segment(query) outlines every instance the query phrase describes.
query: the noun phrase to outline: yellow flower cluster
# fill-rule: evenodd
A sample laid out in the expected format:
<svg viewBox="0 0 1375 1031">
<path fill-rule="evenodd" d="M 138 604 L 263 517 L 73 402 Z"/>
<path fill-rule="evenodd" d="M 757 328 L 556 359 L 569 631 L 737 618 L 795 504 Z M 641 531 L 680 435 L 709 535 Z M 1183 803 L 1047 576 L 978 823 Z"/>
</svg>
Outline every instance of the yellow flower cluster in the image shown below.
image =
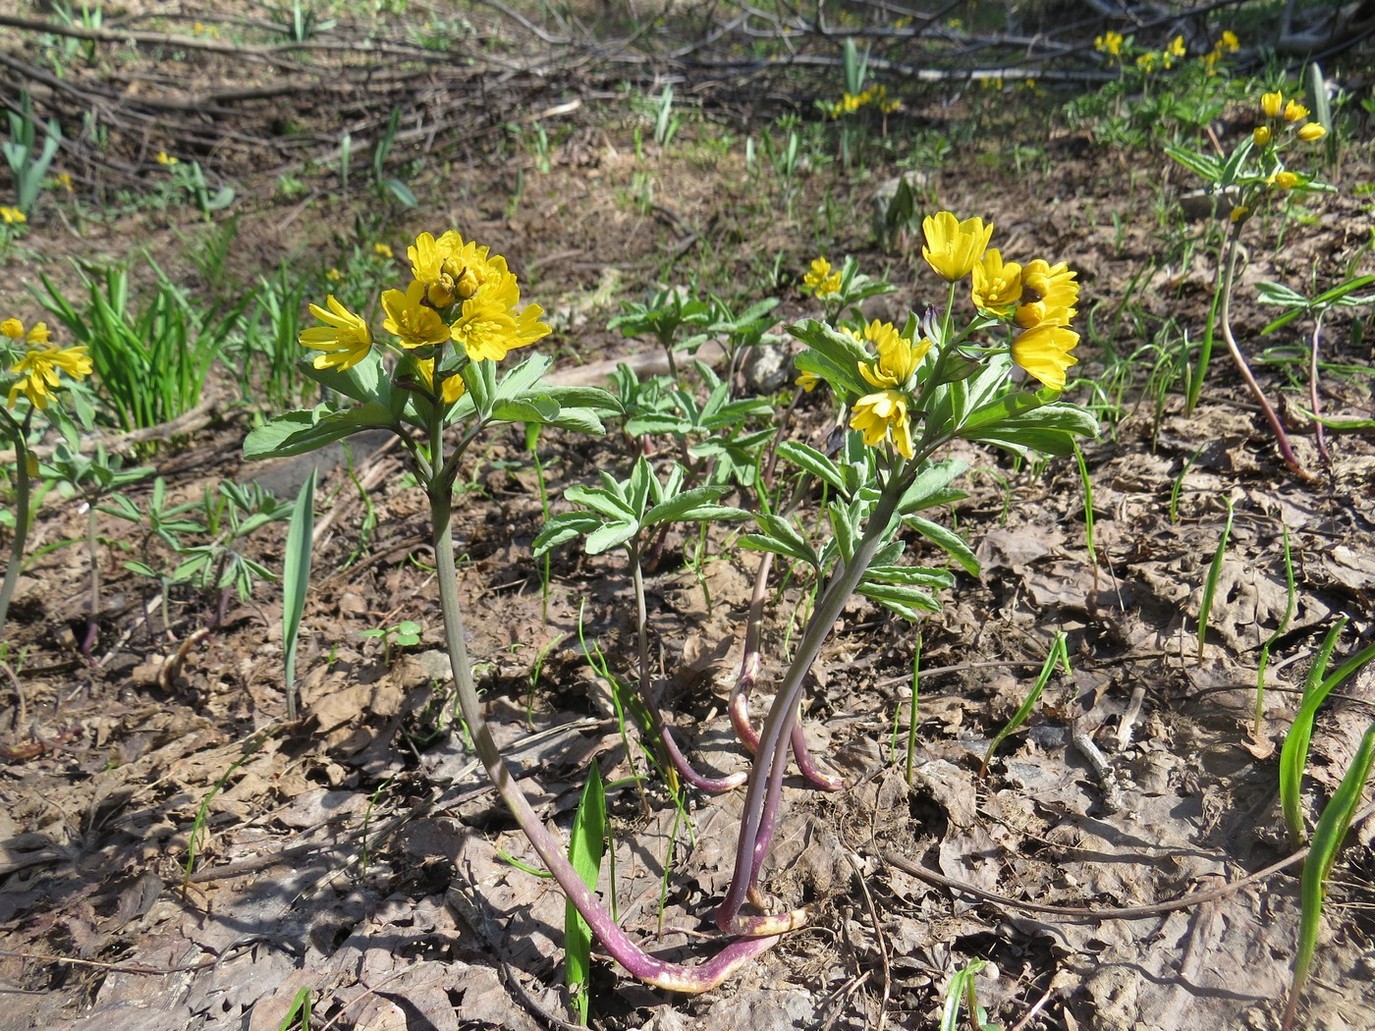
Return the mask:
<svg viewBox="0 0 1375 1031">
<path fill-rule="evenodd" d="M 1269 156 L 1278 164 L 1278 148 L 1281 140 L 1280 133 L 1290 133 L 1295 138 L 1306 143 L 1318 141 L 1326 135 L 1326 129 L 1320 123 L 1308 121 L 1310 110 L 1295 97 L 1286 99 L 1280 90 L 1262 94 L 1260 101 L 1261 114 L 1265 120 L 1254 129 L 1252 136 L 1255 146 L 1269 152 Z M 1303 181 L 1299 175 L 1279 167 L 1267 179 L 1267 185 L 1276 190 L 1286 192 L 1293 189 Z"/>
<path fill-rule="evenodd" d="M 842 273 L 838 270 L 833 271 L 829 262 L 823 257 L 818 257 L 810 263 L 809 271 L 804 275 L 803 289 L 820 299 L 825 299 L 839 293 L 842 282 Z"/>
<path fill-rule="evenodd" d="M 876 390 L 856 401 L 849 425 L 862 433 L 866 446 L 876 447 L 888 440 L 903 458 L 913 458 L 914 452 L 909 412 L 910 400 L 916 390 L 916 372 L 933 343 L 928 337 L 915 342 L 903 336 L 893 324 L 873 320 L 859 333 L 850 333 L 857 339 L 874 345 L 877 352 L 876 360 L 859 364 L 860 375 Z"/>
<path fill-rule="evenodd" d="M 830 105 L 829 114 L 832 119 L 854 114 L 864 107 L 869 106 L 877 107 L 883 115 L 890 114 L 902 109 L 903 104 L 900 100 L 888 97 L 886 86 L 880 84 L 867 88 L 858 94 L 844 93 L 840 100 Z"/>
<path fill-rule="evenodd" d="M 1078 287 L 1075 272 L 1062 262 L 1053 265 L 1039 258 L 1024 265 L 1005 261 L 998 249 L 989 247 L 994 227 L 977 217 L 959 221 L 955 215 L 945 210 L 923 220 L 925 240 L 922 255 L 936 273 L 952 284 L 971 276 L 973 302 L 980 311 L 1011 323 L 1017 331 L 1011 349 L 1014 362 L 1047 387 L 1064 390 L 1066 369 L 1077 362 L 1071 353 L 1080 338 L 1069 326 L 1077 313 Z"/>
<path fill-rule="evenodd" d="M 540 320 L 544 312 L 537 304 L 521 307 L 518 282 L 504 258 L 450 230 L 437 237 L 424 231 L 407 250 L 413 278 L 404 290 L 392 289 L 382 292 L 383 329 L 396 339 L 392 349 L 409 356 L 428 390 L 434 392 L 436 360 L 442 361 L 445 345 L 452 344 L 461 361 L 503 360 L 510 350 L 533 343 L 548 334 L 551 328 Z M 300 333 L 301 345 L 322 352 L 313 359 L 316 368 L 348 369 L 365 358 L 374 344 L 368 323 L 329 295 L 325 307 L 312 304 L 309 310 L 321 324 Z M 449 404 L 461 397 L 464 387 L 456 366 L 442 371 L 439 397 Z"/>
<path fill-rule="evenodd" d="M 36 409 L 46 410 L 56 390 L 61 387 L 60 371 L 75 380 L 80 380 L 90 375 L 93 367 L 84 345 L 61 348 L 52 345 L 47 324 L 39 321 L 27 330 L 18 318 L 9 318 L 0 323 L 0 334 L 16 342 L 23 342 L 29 349 L 8 371 L 19 377 L 10 387 L 6 406 L 13 409 L 22 393 Z"/>
<path fill-rule="evenodd" d="M 0 221 L 7 225 L 20 225 L 27 222 L 26 216 L 22 210 L 16 207 L 6 206 L 0 206 Z"/>
<path fill-rule="evenodd" d="M 1124 36 L 1120 33 L 1110 30 L 1094 39 L 1094 50 L 1112 57 L 1120 57 L 1123 45 L 1125 41 Z"/>
</svg>

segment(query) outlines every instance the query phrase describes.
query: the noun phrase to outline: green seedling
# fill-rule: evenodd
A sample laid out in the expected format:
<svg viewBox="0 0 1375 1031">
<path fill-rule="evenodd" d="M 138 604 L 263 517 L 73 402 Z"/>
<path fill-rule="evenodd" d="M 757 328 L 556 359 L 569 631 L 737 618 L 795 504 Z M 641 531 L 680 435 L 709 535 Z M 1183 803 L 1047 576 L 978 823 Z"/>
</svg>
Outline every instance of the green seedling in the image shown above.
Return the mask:
<svg viewBox="0 0 1375 1031">
<path fill-rule="evenodd" d="M 195 862 L 209 816 L 210 806 L 214 799 L 225 787 L 235 772 L 257 753 L 269 736 L 276 732 L 274 728 L 268 727 L 251 736 L 245 743 L 242 754 L 226 770 L 203 799 L 198 809 L 188 836 L 187 855 L 183 870 L 182 890 L 184 894 L 195 870 Z"/>
<path fill-rule="evenodd" d="M 33 112 L 31 96 L 24 89 L 20 94 L 18 109 L 8 110 L 9 138 L 0 147 L 10 168 L 15 190 L 16 208 L 25 216 L 32 213 L 49 168 L 62 140 L 61 128 L 56 119 L 49 119 L 45 126 L 42 147 L 38 143 L 38 122 Z"/>
<path fill-rule="evenodd" d="M 382 643 L 384 664 L 390 665 L 396 649 L 417 646 L 420 642 L 423 629 L 419 623 L 409 620 L 404 620 L 392 626 L 366 629 L 358 632 L 359 637 L 365 639 L 380 639 Z"/>
<path fill-rule="evenodd" d="M 953 974 L 947 990 L 940 1023 L 940 1031 L 960 1031 L 960 1015 L 962 1006 L 967 1010 L 969 1031 L 1000 1031 L 1000 1026 L 989 1022 L 987 1012 L 978 1004 L 976 976 L 990 965 L 986 960 L 978 959 L 971 961 Z"/>
<path fill-rule="evenodd" d="M 311 1011 L 311 988 L 302 986 L 294 997 L 291 1005 L 278 1027 L 278 1031 L 291 1031 L 294 1027 L 302 1031 L 310 1031 Z"/>
<path fill-rule="evenodd" d="M 288 720 L 297 719 L 297 704 L 295 682 L 298 637 L 305 608 L 313 555 L 314 498 L 317 470 L 313 469 L 300 490 L 293 508 L 288 532 L 282 579 L 283 583 L 283 610 L 284 688 Z"/>
<path fill-rule="evenodd" d="M 1282 809 L 1292 845 L 1296 848 L 1303 844 L 1306 835 L 1302 810 L 1301 787 L 1317 710 L 1331 691 L 1375 658 L 1375 645 L 1368 646 L 1355 654 L 1329 675 L 1327 669 L 1339 637 L 1348 620 L 1342 616 L 1327 633 L 1306 677 L 1298 711 L 1282 745 L 1279 768 L 1279 792 Z"/>
<path fill-rule="evenodd" d="M 1067 646 L 1067 635 L 1062 631 L 1057 631 L 1040 672 L 1031 690 L 1008 722 L 992 740 L 981 763 L 979 774 L 980 780 L 986 775 L 990 762 L 1003 742 L 1026 722 L 1042 694 L 1057 666 L 1061 667 L 1066 675 L 1071 674 Z"/>
<path fill-rule="evenodd" d="M 1258 659 L 1256 697 L 1252 735 L 1253 743 L 1259 747 L 1263 741 L 1263 712 L 1265 689 L 1265 676 L 1272 648 L 1285 633 L 1296 611 L 1297 594 L 1290 538 L 1287 525 L 1282 523 L 1282 544 L 1286 586 L 1286 609 L 1277 627 L 1260 648 Z"/>
<path fill-rule="evenodd" d="M 1234 506 L 1231 498 L 1224 498 L 1226 514 L 1222 531 L 1210 565 L 1203 589 L 1198 620 L 1197 645 L 1197 658 L 1203 658 L 1212 605 L 1215 599 L 1217 586 L 1219 582 L 1232 528 L 1234 515 Z"/>
</svg>

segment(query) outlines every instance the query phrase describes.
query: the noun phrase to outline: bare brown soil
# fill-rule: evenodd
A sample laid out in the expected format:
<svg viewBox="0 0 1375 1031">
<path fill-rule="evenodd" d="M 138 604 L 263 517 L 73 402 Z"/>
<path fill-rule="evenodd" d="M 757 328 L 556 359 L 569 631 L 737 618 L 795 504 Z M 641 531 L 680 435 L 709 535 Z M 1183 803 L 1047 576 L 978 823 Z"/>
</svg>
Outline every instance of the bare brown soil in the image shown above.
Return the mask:
<svg viewBox="0 0 1375 1031">
<path fill-rule="evenodd" d="M 1352 654 L 1375 633 L 1375 450 L 1367 433 L 1329 434 L 1330 463 L 1313 446 L 1303 369 L 1261 365 L 1314 482 L 1289 474 L 1220 346 L 1203 405 L 1185 417 L 1176 385 L 1157 413 L 1143 367 L 1118 420 L 1084 451 L 1093 486 L 1095 554 L 1088 552 L 1080 477 L 1072 460 L 1031 468 L 970 448 L 969 497 L 951 513 L 984 562 L 923 625 L 916 757 L 909 785 L 902 750 L 916 631 L 864 603 L 852 604 L 818 667 L 805 715 L 810 744 L 848 784 L 831 796 L 792 780 L 765 888 L 781 905 L 809 905 L 814 919 L 723 988 L 692 1000 L 645 990 L 602 963 L 593 992 L 594 1027 L 655 1029 L 935 1027 L 951 973 L 980 957 L 979 1000 L 1005 1028 L 1276 1028 L 1297 935 L 1299 866 L 1238 883 L 1291 854 L 1276 798 L 1277 756 L 1306 668 L 1328 626 L 1348 617 L 1338 655 Z M 0 1028 L 276 1030 L 299 990 L 311 992 L 317 1028 L 542 1028 L 560 1020 L 563 899 L 550 883 L 511 864 L 534 856 L 490 791 L 452 715 L 423 500 L 394 453 L 372 442 L 322 465 L 318 539 L 301 664 L 303 719 L 284 723 L 278 589 L 262 584 L 250 604 L 151 582 L 122 568 L 128 524 L 100 519 L 98 638 L 84 657 L 90 577 L 85 514 L 53 492 L 44 502 L 12 614 L 0 741 Z M 910 237 L 885 252 L 871 240 L 871 196 L 894 168 L 804 167 L 790 213 L 776 184 L 745 167 L 741 139 L 758 130 L 741 92 L 720 87 L 667 151 L 636 145 L 645 123 L 589 80 L 580 109 L 551 119 L 550 171 L 514 144 L 437 149 L 411 185 L 423 203 L 378 235 L 400 252 L 417 231 L 456 227 L 505 255 L 558 327 L 548 349 L 568 368 L 649 347 L 605 331 L 606 318 L 657 281 L 737 281 L 744 296 L 777 261 L 781 320 L 813 314 L 797 283 L 819 245 L 899 284 L 871 313 L 888 318 L 925 307 L 933 287 Z M 565 828 L 592 760 L 610 783 L 644 769 L 637 745 L 627 755 L 608 691 L 578 647 L 578 619 L 620 675 L 632 676 L 633 600 L 619 562 L 558 554 L 546 604 L 528 546 L 542 523 L 533 464 L 516 432 L 495 435 L 465 468 L 457 531 L 470 640 L 492 725 L 543 815 Z M 1173 317 L 1196 338 L 1204 327 L 1214 268 L 1205 246 L 1172 263 L 1171 233 L 1202 236 L 1202 222 L 1162 230 L 1153 209 L 1192 185 L 1160 155 L 1106 153 L 1079 127 L 1022 125 L 1047 161 L 1016 175 L 992 145 L 928 171 L 929 204 L 993 219 L 1004 252 L 1066 260 L 1080 271 L 1086 331 L 1079 399 L 1107 380 L 1101 340 L 1125 355 L 1145 343 L 1142 319 Z M 710 917 L 729 880 L 740 798 L 688 796 L 689 827 L 656 780 L 612 793 L 616 878 L 601 881 L 625 928 L 666 956 L 705 955 L 716 938 Z M 695 541 L 669 539 L 650 578 L 650 619 L 679 739 L 704 768 L 731 773 L 749 761 L 724 717 L 756 561 L 717 529 L 700 576 L 685 559 Z M 1239 293 L 1238 330 L 1249 352 L 1307 337 L 1309 323 L 1265 339 L 1253 284 L 1267 278 L 1309 291 L 1372 269 L 1369 145 L 1346 149 L 1336 195 L 1257 226 Z M 1303 1011 L 1312 1028 L 1374 1027 L 1371 825 L 1359 821 L 1332 877 L 1317 964 Z M 49 210 L 6 257 L 0 314 L 41 315 L 28 293 L 40 271 L 77 283 L 64 260 L 179 253 L 176 235 L 206 231 L 184 206 L 88 217 Z M 226 162 L 240 193 L 231 275 L 249 282 L 288 253 L 316 267 L 335 261 L 369 199 L 337 195 L 318 177 L 303 200 L 273 199 L 278 151 L 263 172 Z M 225 375 L 207 386 L 218 402 L 211 425 L 141 453 L 182 500 L 225 478 L 258 480 L 289 497 L 312 466 L 302 459 L 246 466 L 237 455 L 252 418 Z M 1344 772 L 1375 705 L 1375 672 L 1347 681 L 1319 716 L 1305 797 L 1316 814 Z M 1370 325 L 1339 314 L 1324 326 L 1323 359 L 1367 371 L 1322 377 L 1325 411 L 1371 419 Z M 546 432 L 540 446 L 551 492 L 627 466 L 640 443 L 616 432 L 592 441 Z M 1068 634 L 1071 666 L 980 779 L 984 750 L 1024 697 L 1057 629 Z M 1250 739 L 1257 653 L 1286 610 L 1281 527 L 1292 542 L 1299 605 L 1274 650 L 1261 739 Z M 765 674 L 781 671 L 802 591 L 775 573 Z M 1203 656 L 1195 643 L 1201 589 L 1224 522 L 1224 498 L 1236 512 Z M 358 632 L 409 618 L 424 626 L 421 645 L 389 656 Z M 916 136 L 963 113 L 917 97 L 887 131 Z M 795 431 L 821 445 L 834 417 L 824 397 L 800 404 Z M 285 527 L 277 523 L 252 538 L 255 557 L 280 569 Z M 492 123 L 528 113 L 510 90 Z"/>
</svg>

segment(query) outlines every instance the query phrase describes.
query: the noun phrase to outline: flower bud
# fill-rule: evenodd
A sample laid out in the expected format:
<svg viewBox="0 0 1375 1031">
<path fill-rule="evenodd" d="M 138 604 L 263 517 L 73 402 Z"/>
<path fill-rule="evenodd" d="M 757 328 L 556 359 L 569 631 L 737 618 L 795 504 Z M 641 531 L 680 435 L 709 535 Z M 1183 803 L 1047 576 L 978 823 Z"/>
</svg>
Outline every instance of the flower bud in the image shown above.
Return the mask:
<svg viewBox="0 0 1375 1031">
<path fill-rule="evenodd" d="M 1326 134 L 1326 130 L 1321 124 L 1310 122 L 1301 126 L 1297 131 L 1297 136 L 1305 142 L 1313 142 L 1323 138 Z"/>
<path fill-rule="evenodd" d="M 1253 137 L 1255 145 L 1259 147 L 1265 147 L 1270 143 L 1272 136 L 1271 130 L 1268 126 L 1262 125 L 1256 127 L 1253 132 Z"/>
</svg>

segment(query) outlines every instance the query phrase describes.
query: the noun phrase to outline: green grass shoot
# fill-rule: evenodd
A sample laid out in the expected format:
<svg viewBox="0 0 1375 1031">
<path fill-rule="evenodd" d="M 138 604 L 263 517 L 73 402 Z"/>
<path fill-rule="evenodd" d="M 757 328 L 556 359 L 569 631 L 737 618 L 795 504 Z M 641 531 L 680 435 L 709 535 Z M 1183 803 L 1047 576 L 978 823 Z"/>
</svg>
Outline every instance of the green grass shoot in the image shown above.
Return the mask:
<svg viewBox="0 0 1375 1031">
<path fill-rule="evenodd" d="M 968 1026 L 976 1031 L 1000 1031 L 1000 1026 L 989 1023 L 985 1009 L 978 1004 L 976 976 L 989 965 L 985 959 L 974 959 L 953 974 L 946 995 L 941 1017 L 940 1031 L 959 1031 L 962 1005 L 966 1006 L 970 1015 Z"/>
<path fill-rule="evenodd" d="M 1095 590 L 1097 588 L 1098 572 L 1098 565 L 1095 545 L 1093 497 L 1091 476 L 1082 450 L 1077 441 L 1074 441 L 1074 452 L 1082 486 L 1084 509 L 1085 539 L 1086 547 L 1092 564 Z"/>
<path fill-rule="evenodd" d="M 595 892 L 604 851 L 607 823 L 605 796 L 599 768 L 594 760 L 589 766 L 589 773 L 572 826 L 569 848 L 569 858 L 579 876 L 588 887 Z M 587 1025 L 589 1013 L 589 986 L 591 970 L 591 930 L 572 902 L 566 904 L 565 927 L 565 977 L 570 995 L 570 1003 L 580 1025 Z"/>
<path fill-rule="evenodd" d="M 294 1027 L 298 1027 L 299 1031 L 310 1031 L 311 1009 L 311 990 L 308 986 L 304 986 L 298 990 L 293 1000 L 292 1004 L 279 1025 L 277 1031 L 290 1031 Z"/>
<path fill-rule="evenodd" d="M 1012 717 L 990 743 L 980 767 L 979 778 L 983 778 L 994 755 L 1005 739 L 1022 726 L 1033 710 L 1057 665 L 1062 665 L 1065 672 L 1070 673 L 1067 646 L 1067 635 L 1062 631 L 1057 631 L 1041 670 L 1031 690 Z"/>
<path fill-rule="evenodd" d="M 1198 620 L 1197 655 L 1199 659 L 1203 657 L 1211 610 L 1215 597 L 1230 536 L 1234 515 L 1234 506 L 1231 498 L 1225 498 L 1226 516 L 1221 535 L 1210 566 L 1203 590 Z"/>
<path fill-rule="evenodd" d="M 1365 733 L 1349 768 L 1324 810 L 1315 827 L 1311 847 L 1304 864 L 1301 880 L 1301 920 L 1298 946 L 1295 957 L 1292 984 L 1282 1022 L 1285 1031 L 1293 1026 L 1299 999 L 1307 979 L 1317 943 L 1327 880 L 1361 801 L 1375 755 L 1375 723 Z"/>
<path fill-rule="evenodd" d="M 299 492 L 290 519 L 283 570 L 283 609 L 284 687 L 288 720 L 295 721 L 298 713 L 295 685 L 295 676 L 299 631 L 304 611 L 313 557 L 314 496 L 317 472 L 313 469 Z"/>
<path fill-rule="evenodd" d="M 187 850 L 187 857 L 184 867 L 182 890 L 186 888 L 194 871 L 195 860 L 197 855 L 197 845 L 204 831 L 212 801 L 224 788 L 235 771 L 257 752 L 272 731 L 271 726 L 256 733 L 245 742 L 243 754 L 231 764 L 203 799 L 195 817 L 188 837 Z"/>
</svg>

